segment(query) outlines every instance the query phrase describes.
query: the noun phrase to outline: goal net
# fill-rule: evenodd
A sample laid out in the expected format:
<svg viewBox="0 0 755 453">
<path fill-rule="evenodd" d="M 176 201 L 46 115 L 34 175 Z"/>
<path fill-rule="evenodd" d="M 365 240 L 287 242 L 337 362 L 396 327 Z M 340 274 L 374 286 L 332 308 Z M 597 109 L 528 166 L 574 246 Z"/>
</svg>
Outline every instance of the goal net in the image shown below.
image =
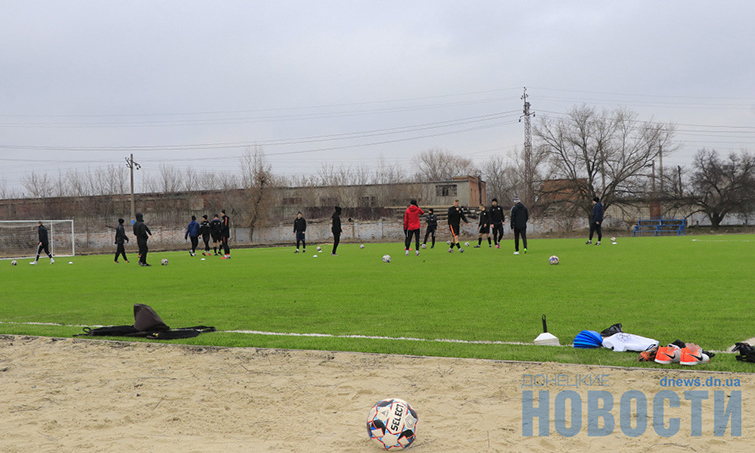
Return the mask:
<svg viewBox="0 0 755 453">
<path fill-rule="evenodd" d="M 22 259 L 35 257 L 39 240 L 37 220 L 0 220 L 0 259 L 6 259 L 17 258 Z M 48 233 L 49 249 L 53 256 L 75 256 L 74 220 L 41 220 L 42 224 L 46 227 Z"/>
</svg>

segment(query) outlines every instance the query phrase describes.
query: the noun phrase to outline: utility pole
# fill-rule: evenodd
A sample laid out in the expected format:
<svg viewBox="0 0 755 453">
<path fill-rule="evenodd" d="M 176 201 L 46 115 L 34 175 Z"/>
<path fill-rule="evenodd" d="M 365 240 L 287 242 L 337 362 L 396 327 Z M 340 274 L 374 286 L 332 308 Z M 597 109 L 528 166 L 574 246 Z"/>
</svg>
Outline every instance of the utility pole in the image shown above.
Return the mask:
<svg viewBox="0 0 755 453">
<path fill-rule="evenodd" d="M 659 138 L 659 166 L 660 188 L 660 192 L 662 197 L 663 197 L 664 191 L 663 168 L 662 151 L 662 141 L 660 137 Z"/>
<path fill-rule="evenodd" d="M 536 115 L 530 112 L 530 104 L 527 99 L 529 97 L 526 92 L 526 87 L 524 87 L 524 91 L 521 98 L 523 101 L 523 114 L 520 118 L 520 123 L 524 118 L 524 178 L 525 192 L 523 196 L 526 205 L 531 207 L 534 203 L 534 192 L 533 188 L 534 170 L 532 167 L 532 150 L 531 127 L 530 117 Z"/>
<path fill-rule="evenodd" d="M 135 221 L 135 213 L 134 190 L 134 169 L 138 170 L 142 167 L 137 163 L 133 160 L 133 154 L 130 154 L 130 157 L 125 158 L 127 166 L 130 170 L 130 182 L 131 198 L 130 202 L 131 208 L 131 222 Z"/>
</svg>

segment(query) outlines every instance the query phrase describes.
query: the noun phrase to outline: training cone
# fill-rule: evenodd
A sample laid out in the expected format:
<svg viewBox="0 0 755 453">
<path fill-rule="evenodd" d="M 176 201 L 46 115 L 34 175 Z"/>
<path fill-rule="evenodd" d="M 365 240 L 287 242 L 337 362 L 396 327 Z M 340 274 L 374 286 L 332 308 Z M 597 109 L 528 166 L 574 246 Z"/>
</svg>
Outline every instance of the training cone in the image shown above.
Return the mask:
<svg viewBox="0 0 755 453">
<path fill-rule="evenodd" d="M 594 331 L 587 330 L 583 330 L 575 337 L 573 345 L 576 348 L 597 348 L 602 346 L 602 337 L 598 332 Z"/>
<path fill-rule="evenodd" d="M 559 340 L 557 337 L 547 332 L 546 316 L 544 313 L 542 316 L 543 332 L 534 340 L 534 344 L 539 345 L 547 345 L 558 346 L 560 345 Z"/>
</svg>

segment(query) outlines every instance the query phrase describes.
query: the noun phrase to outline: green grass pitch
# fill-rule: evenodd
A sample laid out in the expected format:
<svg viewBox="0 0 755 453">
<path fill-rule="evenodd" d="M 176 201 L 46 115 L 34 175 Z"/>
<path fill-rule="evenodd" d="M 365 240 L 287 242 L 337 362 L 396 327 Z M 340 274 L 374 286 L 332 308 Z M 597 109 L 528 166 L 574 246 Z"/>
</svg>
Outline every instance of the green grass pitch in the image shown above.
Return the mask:
<svg viewBox="0 0 755 453">
<path fill-rule="evenodd" d="M 0 277 L 5 294 L 0 309 L 0 333 L 67 337 L 82 331 L 80 325 L 132 325 L 132 305 L 138 303 L 150 304 L 170 327 L 212 325 L 220 331 L 174 342 L 221 346 L 242 346 L 332 350 L 616 365 L 660 367 L 636 362 L 637 354 L 528 345 L 472 343 L 468 342 L 531 342 L 542 331 L 541 314 L 547 314 L 549 331 L 567 345 L 581 329 L 601 330 L 619 321 L 627 332 L 654 338 L 665 344 L 677 339 L 695 342 L 710 350 L 720 350 L 755 335 L 755 266 L 752 259 L 755 242 L 754 235 L 619 238 L 616 246 L 606 239 L 601 246 L 586 246 L 583 239 L 532 239 L 527 254 L 513 255 L 513 241 L 507 237 L 499 250 L 483 247 L 450 254 L 444 242 L 405 258 L 402 244 L 342 244 L 337 257 L 331 257 L 329 244 L 318 254 L 311 243 L 306 253 L 293 254 L 293 247 L 232 250 L 233 259 L 190 257 L 188 252 L 150 252 L 151 268 L 138 267 L 136 253 L 130 253 L 131 264 L 113 264 L 112 255 L 61 257 L 52 266 L 45 257 L 35 267 L 22 260 L 14 267 L 8 260 L 0 261 Z M 709 363 L 695 368 L 722 371 L 755 371 L 755 365 L 736 362 L 732 354 L 720 354 Z M 327 336 L 287 336 L 225 332 L 230 330 L 331 335 Z M 400 337 L 463 340 L 467 342 L 409 341 Z M 547 263 L 552 254 L 561 258 L 558 266 Z M 380 259 L 387 253 L 394 258 L 388 265 Z M 169 260 L 167 267 L 158 265 L 163 257 Z"/>
</svg>

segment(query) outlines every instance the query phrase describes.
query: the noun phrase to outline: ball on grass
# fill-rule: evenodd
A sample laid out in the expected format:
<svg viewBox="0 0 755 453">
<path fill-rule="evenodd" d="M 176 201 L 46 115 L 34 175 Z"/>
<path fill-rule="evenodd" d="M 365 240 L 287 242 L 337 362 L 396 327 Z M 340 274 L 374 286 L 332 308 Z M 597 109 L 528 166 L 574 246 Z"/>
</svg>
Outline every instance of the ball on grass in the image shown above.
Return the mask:
<svg viewBox="0 0 755 453">
<path fill-rule="evenodd" d="M 559 258 L 556 256 L 554 255 L 549 258 L 549 262 L 551 265 L 555 265 L 559 264 Z"/>
</svg>

